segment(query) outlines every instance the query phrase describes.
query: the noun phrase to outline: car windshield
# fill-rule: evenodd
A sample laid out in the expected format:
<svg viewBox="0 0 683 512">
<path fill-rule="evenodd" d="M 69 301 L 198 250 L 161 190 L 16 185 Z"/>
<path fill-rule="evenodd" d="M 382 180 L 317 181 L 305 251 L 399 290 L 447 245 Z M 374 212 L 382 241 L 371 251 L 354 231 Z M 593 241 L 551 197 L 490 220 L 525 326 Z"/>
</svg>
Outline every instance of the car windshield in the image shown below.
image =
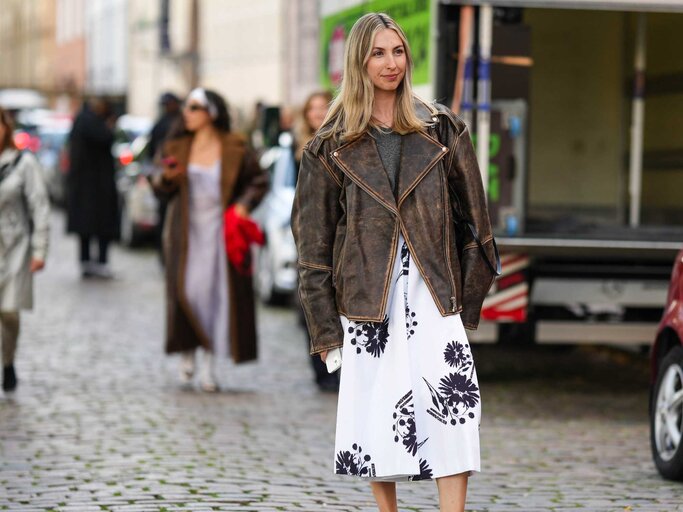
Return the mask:
<svg viewBox="0 0 683 512">
<path fill-rule="evenodd" d="M 68 137 L 69 132 L 65 131 L 45 132 L 42 131 L 38 133 L 41 140 L 42 148 L 47 149 L 59 149 L 64 146 Z"/>
</svg>

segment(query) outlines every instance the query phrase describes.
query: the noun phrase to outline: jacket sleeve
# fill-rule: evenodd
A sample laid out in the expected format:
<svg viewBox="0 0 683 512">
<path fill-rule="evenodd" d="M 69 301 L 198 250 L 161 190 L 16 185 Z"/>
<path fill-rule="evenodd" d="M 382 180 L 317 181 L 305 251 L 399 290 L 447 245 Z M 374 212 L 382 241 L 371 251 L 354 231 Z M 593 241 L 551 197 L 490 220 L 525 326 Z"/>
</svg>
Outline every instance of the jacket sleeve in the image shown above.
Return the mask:
<svg viewBox="0 0 683 512">
<path fill-rule="evenodd" d="M 490 262 L 495 262 L 492 230 L 481 175 L 473 145 L 467 127 L 463 124 L 456 133 L 451 144 L 451 153 L 449 173 L 449 187 L 455 214 L 473 224 Z M 463 309 L 461 316 L 464 326 L 469 329 L 477 329 L 483 302 L 495 278 L 469 229 L 462 229 L 463 238 L 459 243 L 462 250 L 460 258 Z"/>
<path fill-rule="evenodd" d="M 33 224 L 33 230 L 31 236 L 31 242 L 32 258 L 43 261 L 45 261 L 47 257 L 49 238 L 49 222 L 50 208 L 49 199 L 40 164 L 36 158 L 31 154 L 26 154 L 22 157 L 28 161 L 23 165 L 25 170 L 24 177 L 24 194 L 29 215 Z"/>
<path fill-rule="evenodd" d="M 314 354 L 343 346 L 343 332 L 336 305 L 335 290 L 332 279 L 333 269 L 333 249 L 337 223 L 343 214 L 339 199 L 341 191 L 338 178 L 322 159 L 306 149 L 302 157 L 292 214 L 292 229 L 298 252 L 299 296 L 309 331 L 311 343 L 310 352 Z"/>
<path fill-rule="evenodd" d="M 253 152 L 247 147 L 243 160 L 240 172 L 235 188 L 235 202 L 244 205 L 250 212 L 259 205 L 268 189 L 268 177 L 266 173 L 260 166 Z"/>
</svg>

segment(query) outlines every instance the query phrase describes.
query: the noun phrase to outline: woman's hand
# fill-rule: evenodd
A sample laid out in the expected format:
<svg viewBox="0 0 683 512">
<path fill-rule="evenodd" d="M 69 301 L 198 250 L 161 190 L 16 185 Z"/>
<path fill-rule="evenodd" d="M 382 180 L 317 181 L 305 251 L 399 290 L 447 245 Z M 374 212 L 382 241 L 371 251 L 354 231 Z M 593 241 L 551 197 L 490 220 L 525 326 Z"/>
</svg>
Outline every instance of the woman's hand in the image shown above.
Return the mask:
<svg viewBox="0 0 683 512">
<path fill-rule="evenodd" d="M 328 350 L 324 351 L 319 354 L 323 363 L 327 362 L 326 361 L 327 356 L 328 354 Z"/>
<path fill-rule="evenodd" d="M 246 218 L 249 216 L 249 212 L 243 204 L 237 203 L 234 205 L 234 209 L 237 216 L 241 218 Z"/>
<path fill-rule="evenodd" d="M 168 181 L 173 181 L 185 173 L 185 169 L 178 166 L 178 161 L 173 157 L 162 158 L 161 162 L 163 166 L 163 171 L 162 178 Z"/>
<path fill-rule="evenodd" d="M 44 261 L 39 259 L 34 258 L 31 260 L 30 267 L 30 271 L 31 273 L 35 273 L 41 270 L 45 267 L 45 263 Z"/>
</svg>

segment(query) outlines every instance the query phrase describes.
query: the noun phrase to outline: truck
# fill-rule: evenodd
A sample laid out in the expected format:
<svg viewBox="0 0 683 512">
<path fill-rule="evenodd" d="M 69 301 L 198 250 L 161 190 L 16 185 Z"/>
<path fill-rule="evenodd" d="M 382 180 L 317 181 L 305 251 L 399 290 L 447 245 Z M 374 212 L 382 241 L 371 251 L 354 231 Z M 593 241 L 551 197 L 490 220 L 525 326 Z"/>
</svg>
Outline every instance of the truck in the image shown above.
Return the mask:
<svg viewBox="0 0 683 512">
<path fill-rule="evenodd" d="M 683 243 L 683 52 L 683 2 L 674 0 L 503 0 L 492 3 L 460 0 L 323 0 L 320 11 L 320 66 L 322 83 L 333 88 L 340 77 L 344 38 L 354 21 L 365 12 L 378 11 L 392 15 L 406 32 L 415 61 L 414 82 L 418 95 L 453 107 L 469 125 L 477 150 L 492 221 L 504 269 L 485 302 L 479 329 L 470 335 L 473 342 L 651 345 L 665 303 L 672 264 Z"/>
</svg>

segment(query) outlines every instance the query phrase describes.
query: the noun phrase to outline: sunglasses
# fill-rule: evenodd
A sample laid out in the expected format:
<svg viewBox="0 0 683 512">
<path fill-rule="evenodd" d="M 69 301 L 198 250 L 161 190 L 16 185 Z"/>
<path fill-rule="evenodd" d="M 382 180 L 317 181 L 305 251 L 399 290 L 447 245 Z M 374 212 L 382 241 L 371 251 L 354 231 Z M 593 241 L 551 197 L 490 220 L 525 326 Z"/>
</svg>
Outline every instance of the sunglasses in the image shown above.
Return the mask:
<svg viewBox="0 0 683 512">
<path fill-rule="evenodd" d="M 201 106 L 203 105 L 193 104 L 186 105 L 184 107 L 185 110 L 192 112 L 203 111 L 208 111 L 207 107 Z"/>
</svg>

